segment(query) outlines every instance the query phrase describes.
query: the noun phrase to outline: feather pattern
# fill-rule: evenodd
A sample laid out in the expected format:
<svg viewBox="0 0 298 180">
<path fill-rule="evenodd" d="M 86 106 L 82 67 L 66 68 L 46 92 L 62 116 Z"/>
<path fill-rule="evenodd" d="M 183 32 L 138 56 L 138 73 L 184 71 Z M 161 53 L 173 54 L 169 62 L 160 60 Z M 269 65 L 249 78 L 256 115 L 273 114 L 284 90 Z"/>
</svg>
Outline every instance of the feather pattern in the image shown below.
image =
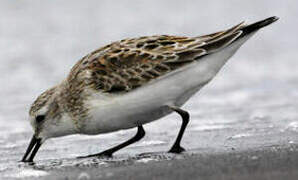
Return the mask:
<svg viewBox="0 0 298 180">
<path fill-rule="evenodd" d="M 79 76 L 83 82 L 91 88 L 102 92 L 113 93 L 125 92 L 130 91 L 179 68 L 198 60 L 205 55 L 215 52 L 233 42 L 241 33 L 241 29 L 244 25 L 241 23 L 227 30 L 207 35 L 196 37 L 192 37 L 172 36 L 166 35 L 142 37 L 129 39 L 125 39 L 120 41 L 114 42 L 95 51 L 82 58 L 73 68 L 68 78 L 68 81 L 77 80 Z M 87 74 L 84 76 L 81 74 Z"/>
</svg>

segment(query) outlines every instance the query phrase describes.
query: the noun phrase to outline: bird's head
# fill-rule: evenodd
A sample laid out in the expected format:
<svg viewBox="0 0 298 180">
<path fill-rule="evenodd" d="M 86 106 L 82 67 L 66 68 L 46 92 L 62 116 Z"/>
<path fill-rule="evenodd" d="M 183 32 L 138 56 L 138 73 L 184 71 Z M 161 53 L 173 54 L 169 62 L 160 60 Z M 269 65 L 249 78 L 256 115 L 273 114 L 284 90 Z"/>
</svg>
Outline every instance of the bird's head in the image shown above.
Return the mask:
<svg viewBox="0 0 298 180">
<path fill-rule="evenodd" d="M 49 89 L 43 93 L 35 100 L 30 109 L 29 114 L 30 123 L 34 131 L 31 141 L 24 156 L 22 160 L 24 162 L 32 162 L 34 157 L 42 143 L 47 139 L 66 135 L 74 133 L 75 129 L 71 119 L 67 112 L 65 112 L 61 106 L 59 94 L 60 94 L 59 86 Z M 31 152 L 30 158 L 26 159 L 30 152 Z"/>
</svg>

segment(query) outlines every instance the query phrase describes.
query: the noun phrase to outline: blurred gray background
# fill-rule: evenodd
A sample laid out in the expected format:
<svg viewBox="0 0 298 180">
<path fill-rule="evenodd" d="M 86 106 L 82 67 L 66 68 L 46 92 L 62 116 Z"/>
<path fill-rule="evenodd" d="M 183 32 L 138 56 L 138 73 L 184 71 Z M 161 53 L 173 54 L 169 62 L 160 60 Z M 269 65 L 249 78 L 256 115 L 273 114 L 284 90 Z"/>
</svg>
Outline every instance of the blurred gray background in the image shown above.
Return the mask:
<svg viewBox="0 0 298 180">
<path fill-rule="evenodd" d="M 147 35 L 164 34 L 190 36 L 195 36 L 213 32 L 230 27 L 244 20 L 251 23 L 274 15 L 280 17 L 279 21 L 270 26 L 263 29 L 244 45 L 226 65 L 214 80 L 193 98 L 189 102 L 185 107 L 193 116 L 185 142 L 189 148 L 199 148 L 220 147 L 224 144 L 216 141 L 220 132 L 210 135 L 210 130 L 223 130 L 229 127 L 229 131 L 221 134 L 222 139 L 227 139 L 231 137 L 246 137 L 254 138 L 259 135 L 276 131 L 281 132 L 289 130 L 296 132 L 298 128 L 297 98 L 298 46 L 297 36 L 298 28 L 298 3 L 294 0 L 255 0 L 247 1 L 231 0 L 227 1 L 217 0 L 185 0 L 181 1 L 165 0 L 123 0 L 119 1 L 103 0 L 49 0 L 37 1 L 31 0 L 23 1 L 1 0 L 0 5 L 0 85 L 0 172 L 9 172 L 17 169 L 14 165 L 15 161 L 20 159 L 32 133 L 28 120 L 28 109 L 35 98 L 43 91 L 61 81 L 67 74 L 72 66 L 82 57 L 88 53 L 108 43 L 125 38 Z M 133 135 L 135 131 L 127 131 L 98 137 L 78 136 L 52 140 L 42 148 L 41 152 L 37 155 L 37 159 L 49 159 L 75 156 L 99 151 L 103 148 L 116 144 Z M 135 148 L 140 152 L 147 150 L 165 150 L 173 142 L 180 125 L 179 117 L 174 114 L 162 120 L 146 126 L 148 135 L 143 143 L 123 151 L 123 153 L 135 153 Z M 204 140 L 193 143 L 189 132 L 193 133 L 198 138 L 206 136 Z M 290 141 L 288 136 L 285 141 Z M 210 142 L 215 142 L 213 146 Z"/>
</svg>

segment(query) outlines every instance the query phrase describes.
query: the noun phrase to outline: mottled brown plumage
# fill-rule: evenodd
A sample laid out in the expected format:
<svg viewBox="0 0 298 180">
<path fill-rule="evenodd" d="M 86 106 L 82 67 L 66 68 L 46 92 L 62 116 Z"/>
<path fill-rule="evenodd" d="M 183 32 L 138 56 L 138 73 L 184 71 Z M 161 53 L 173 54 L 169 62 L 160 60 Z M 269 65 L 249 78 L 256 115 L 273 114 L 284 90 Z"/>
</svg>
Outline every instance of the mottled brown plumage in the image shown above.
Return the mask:
<svg viewBox="0 0 298 180">
<path fill-rule="evenodd" d="M 216 49 L 223 47 L 227 44 L 234 38 L 240 34 L 243 23 L 242 23 L 228 30 L 215 33 L 198 37 L 192 37 L 170 36 L 166 35 L 142 37 L 130 39 L 126 39 L 112 43 L 89 54 L 80 60 L 73 68 L 68 78 L 68 81 L 84 77 L 82 80 L 91 88 L 102 92 L 111 93 L 127 92 L 143 85 L 154 79 L 158 78 L 172 71 L 182 67 L 194 61 L 199 59 L 204 55 L 211 53 Z M 82 73 L 86 73 L 86 76 L 77 75 Z"/>
</svg>

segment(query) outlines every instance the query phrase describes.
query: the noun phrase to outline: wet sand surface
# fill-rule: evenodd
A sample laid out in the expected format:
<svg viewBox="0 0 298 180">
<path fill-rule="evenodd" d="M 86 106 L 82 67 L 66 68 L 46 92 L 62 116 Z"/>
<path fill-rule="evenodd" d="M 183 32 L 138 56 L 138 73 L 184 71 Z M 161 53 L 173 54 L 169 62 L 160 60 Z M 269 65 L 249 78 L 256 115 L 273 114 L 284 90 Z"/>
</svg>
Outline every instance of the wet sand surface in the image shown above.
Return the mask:
<svg viewBox="0 0 298 180">
<path fill-rule="evenodd" d="M 298 176 L 298 155 L 297 146 L 281 147 L 277 147 L 273 147 L 256 150 L 246 151 L 241 152 L 233 151 L 225 153 L 220 153 L 212 154 L 208 153 L 190 152 L 186 154 L 174 156 L 172 155 L 159 153 L 155 154 L 137 156 L 115 162 L 106 160 L 106 164 L 110 164 L 108 167 L 103 165 L 104 160 L 98 163 L 94 162 L 94 164 L 90 166 L 84 167 L 84 165 L 77 168 L 71 168 L 53 172 L 50 176 L 49 176 L 44 179 L 94 179 L 98 178 L 103 179 L 176 179 L 195 179 L 234 180 L 247 180 L 254 179 L 271 180 L 290 179 L 295 180 Z"/>
<path fill-rule="evenodd" d="M 88 0 L 84 1 L 68 0 L 62 1 L 54 0 L 41 2 L 28 0 L 16 3 L 10 0 L 2 0 L 0 4 L 0 85 L 0 179 L 91 179 L 95 178 L 110 179 L 248 179 L 298 179 L 297 167 L 298 141 L 298 79 L 297 71 L 298 67 L 297 54 L 298 42 L 293 37 L 297 32 L 298 3 L 292 0 L 280 1 L 259 1 L 255 3 L 232 0 L 227 3 L 219 0 L 201 1 L 188 0 L 175 2 L 171 0 L 159 1 L 155 0 L 147 1 L 106 1 Z M 280 16 L 279 21 L 259 32 L 236 53 L 214 79 L 182 107 L 191 113 L 191 120 L 185 132 L 182 144 L 188 151 L 180 155 L 165 153 L 170 148 L 176 137 L 181 124 L 180 116 L 173 114 L 145 126 L 146 136 L 141 141 L 118 152 L 111 158 L 76 159 L 75 157 L 99 152 L 118 144 L 134 136 L 136 129 L 95 136 L 76 135 L 47 140 L 36 156 L 35 166 L 18 162 L 24 154 L 32 134 L 28 118 L 28 109 L 35 98 L 43 91 L 61 81 L 67 74 L 76 61 L 91 51 L 113 41 L 129 37 L 157 34 L 165 34 L 193 36 L 214 32 L 231 26 L 243 20 L 253 22 L 273 15 Z"/>
<path fill-rule="evenodd" d="M 58 160 L 39 161 L 33 165 L 29 165 L 19 164 L 19 172 L 11 177 L 6 176 L 5 178 L 12 179 L 21 177 L 25 179 L 126 179 L 220 179 L 237 179 L 241 180 L 256 179 L 266 179 L 270 180 L 287 179 L 297 179 L 298 171 L 298 145 L 286 140 L 290 138 L 297 142 L 298 138 L 292 139 L 297 134 L 289 133 L 282 133 L 278 134 L 271 134 L 270 138 L 279 139 L 279 142 L 264 143 L 257 143 L 255 139 L 244 138 L 242 144 L 238 141 L 230 142 L 226 147 L 198 149 L 191 149 L 184 153 L 178 155 L 169 153 L 161 152 L 140 153 L 136 155 L 119 154 L 111 158 L 92 158 L 75 160 L 74 158 Z M 264 142 L 267 139 L 263 137 L 258 137 L 258 141 Z M 244 143 L 247 147 L 243 147 Z"/>
</svg>

